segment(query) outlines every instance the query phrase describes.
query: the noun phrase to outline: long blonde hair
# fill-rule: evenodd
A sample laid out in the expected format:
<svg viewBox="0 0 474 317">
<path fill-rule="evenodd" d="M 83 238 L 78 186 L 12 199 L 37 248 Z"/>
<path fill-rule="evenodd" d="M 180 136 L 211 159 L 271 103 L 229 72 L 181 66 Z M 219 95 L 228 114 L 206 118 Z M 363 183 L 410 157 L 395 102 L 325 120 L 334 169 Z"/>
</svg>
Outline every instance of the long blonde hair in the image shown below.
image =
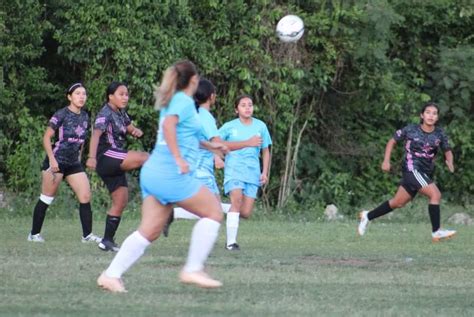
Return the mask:
<svg viewBox="0 0 474 317">
<path fill-rule="evenodd" d="M 156 86 L 154 94 L 155 98 L 155 109 L 159 110 L 167 106 L 172 98 L 176 91 L 184 89 L 189 85 L 191 77 L 197 74 L 196 66 L 191 62 L 186 60 L 175 63 L 175 64 L 167 68 L 163 75 L 162 80 L 159 86 Z"/>
</svg>

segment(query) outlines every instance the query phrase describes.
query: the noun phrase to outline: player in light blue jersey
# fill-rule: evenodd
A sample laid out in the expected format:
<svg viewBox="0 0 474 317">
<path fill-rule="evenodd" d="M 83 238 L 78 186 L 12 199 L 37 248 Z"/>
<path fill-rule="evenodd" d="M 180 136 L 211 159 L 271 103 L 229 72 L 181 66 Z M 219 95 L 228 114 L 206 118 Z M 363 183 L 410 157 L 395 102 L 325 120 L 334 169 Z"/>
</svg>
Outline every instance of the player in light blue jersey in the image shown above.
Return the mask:
<svg viewBox="0 0 474 317">
<path fill-rule="evenodd" d="M 216 90 L 214 85 L 209 80 L 202 78 L 199 83 L 198 88 L 194 97 L 199 118 L 202 124 L 200 140 L 205 141 L 220 141 L 219 134 L 214 116 L 211 114 L 210 109 L 215 103 L 216 97 Z M 213 192 L 220 201 L 219 191 L 214 174 L 214 153 L 205 148 L 200 148 L 197 162 L 196 177 Z"/>
<path fill-rule="evenodd" d="M 220 136 L 231 151 L 225 158 L 224 179 L 224 189 L 225 193 L 230 195 L 231 202 L 231 206 L 227 215 L 226 228 L 227 226 L 227 236 L 226 249 L 231 250 L 239 250 L 240 248 L 237 242 L 237 236 L 240 217 L 248 219 L 251 215 L 258 190 L 260 186 L 267 183 L 268 177 L 270 158 L 270 154 L 269 147 L 272 143 L 269 132 L 265 123 L 253 117 L 253 102 L 250 96 L 244 95 L 238 97 L 234 105 L 237 118 L 224 124 L 219 130 Z M 252 146 L 248 146 L 238 149 L 234 148 L 240 144 L 238 143 L 253 138 L 260 138 L 260 144 Z M 262 169 L 260 163 L 260 152 L 262 159 Z"/>
<path fill-rule="evenodd" d="M 187 60 L 175 64 L 167 69 L 156 92 L 156 106 L 160 111 L 159 130 L 155 147 L 149 159 L 142 168 L 140 176 L 140 184 L 143 198 L 141 222 L 139 228 L 124 241 L 120 250 L 107 269 L 99 277 L 97 282 L 100 287 L 113 292 L 125 292 L 121 277 L 142 255 L 150 243 L 158 238 L 175 204 L 201 217 L 193 228 L 187 261 L 180 274 L 180 281 L 206 288 L 220 287 L 222 283 L 210 277 L 204 270 L 204 264 L 215 243 L 222 218 L 221 206 L 215 195 L 198 181 L 193 174 L 195 170 L 200 141 L 201 124 L 192 98 L 198 85 L 199 79 L 195 65 Z M 222 148 L 216 145 L 216 149 Z"/>
<path fill-rule="evenodd" d="M 214 107 L 216 100 L 216 88 L 208 79 L 201 78 L 196 92 L 194 96 L 199 117 L 202 124 L 200 140 L 203 142 L 209 141 L 223 143 L 229 148 L 236 150 L 246 147 L 260 146 L 261 142 L 261 137 L 257 135 L 251 137 L 247 140 L 238 142 L 224 142 L 220 139 L 215 119 L 210 110 Z M 219 189 L 216 182 L 214 174 L 214 167 L 219 169 L 224 167 L 224 160 L 205 147 L 201 146 L 197 160 L 195 176 L 199 180 L 213 192 L 220 201 L 220 196 Z M 163 234 L 167 236 L 170 225 L 176 218 L 191 219 L 200 219 L 197 216 L 181 208 L 174 208 L 174 212 L 168 220 L 167 224 L 163 230 Z M 221 203 L 223 212 L 227 213 L 231 204 Z"/>
<path fill-rule="evenodd" d="M 215 104 L 216 96 L 216 88 L 208 79 L 200 78 L 197 90 L 194 96 L 195 104 L 201 124 L 201 131 L 199 137 L 200 141 L 208 142 L 209 141 L 220 141 L 219 135 L 215 119 L 210 112 L 210 108 Z M 214 174 L 214 153 L 208 149 L 201 147 L 198 151 L 196 166 L 195 177 L 204 185 L 208 187 L 211 192 L 215 194 L 219 201 L 220 201 L 219 189 L 218 189 Z M 163 236 L 168 237 L 169 229 L 175 218 L 195 219 L 199 219 L 199 217 L 181 208 L 174 208 L 173 212 L 170 216 L 163 230 Z M 222 159 L 219 160 L 223 163 Z"/>
</svg>

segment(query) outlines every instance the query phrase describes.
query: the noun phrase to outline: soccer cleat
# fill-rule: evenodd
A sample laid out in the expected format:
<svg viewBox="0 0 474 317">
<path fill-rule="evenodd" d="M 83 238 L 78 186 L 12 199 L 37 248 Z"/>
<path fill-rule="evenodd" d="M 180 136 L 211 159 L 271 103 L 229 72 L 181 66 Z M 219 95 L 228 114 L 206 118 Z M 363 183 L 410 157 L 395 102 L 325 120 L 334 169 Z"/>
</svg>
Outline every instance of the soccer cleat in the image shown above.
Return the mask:
<svg viewBox="0 0 474 317">
<path fill-rule="evenodd" d="M 84 243 L 93 242 L 100 243 L 102 240 L 102 238 L 92 233 L 91 232 L 88 236 L 84 237 L 81 238 L 81 242 Z"/>
<path fill-rule="evenodd" d="M 108 277 L 105 273 L 104 271 L 98 278 L 97 281 L 97 285 L 103 289 L 109 291 L 113 293 L 126 293 L 127 291 L 124 286 L 122 280 L 119 278 Z"/>
<path fill-rule="evenodd" d="M 358 230 L 357 230 L 359 235 L 362 236 L 364 235 L 366 231 L 369 224 L 369 220 L 367 216 L 368 215 L 368 211 L 364 211 L 366 210 L 363 211 L 359 213 L 359 217 L 360 221 L 358 226 Z"/>
<path fill-rule="evenodd" d="M 217 288 L 222 286 L 222 283 L 220 281 L 213 279 L 207 274 L 204 271 L 190 272 L 181 271 L 179 278 L 182 283 L 189 284 L 193 284 L 199 287 L 204 288 Z"/>
<path fill-rule="evenodd" d="M 33 235 L 30 233 L 29 234 L 27 240 L 33 242 L 38 242 L 43 243 L 45 242 L 44 238 L 40 235 L 40 233 Z"/>
<path fill-rule="evenodd" d="M 169 218 L 168 218 L 166 223 L 164 227 L 162 232 L 165 237 L 168 237 L 169 233 L 169 229 L 171 225 L 174 221 L 174 215 L 173 210 L 170 214 Z"/>
<path fill-rule="evenodd" d="M 233 243 L 233 244 L 228 245 L 227 244 L 225 248 L 230 251 L 239 251 L 240 249 L 239 245 L 237 243 Z"/>
<path fill-rule="evenodd" d="M 100 249 L 103 251 L 109 251 L 118 252 L 120 249 L 118 245 L 113 241 L 102 239 L 102 240 L 98 245 L 99 249 Z"/>
<path fill-rule="evenodd" d="M 452 237 L 456 234 L 456 232 L 455 230 L 451 230 L 439 229 L 437 231 L 432 233 L 432 242 L 437 242 L 448 239 Z"/>
</svg>

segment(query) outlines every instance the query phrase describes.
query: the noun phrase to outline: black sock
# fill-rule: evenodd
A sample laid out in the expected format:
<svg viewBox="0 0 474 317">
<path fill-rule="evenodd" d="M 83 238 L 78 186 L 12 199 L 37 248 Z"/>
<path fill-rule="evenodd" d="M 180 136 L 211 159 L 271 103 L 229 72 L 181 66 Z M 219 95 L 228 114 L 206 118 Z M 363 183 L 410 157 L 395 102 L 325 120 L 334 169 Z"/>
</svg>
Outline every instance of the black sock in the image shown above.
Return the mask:
<svg viewBox="0 0 474 317">
<path fill-rule="evenodd" d="M 369 212 L 367 216 L 369 220 L 371 220 L 377 218 L 386 214 L 392 211 L 393 209 L 390 207 L 389 202 L 390 201 L 386 201 L 380 205 L 376 208 Z"/>
<path fill-rule="evenodd" d="M 120 222 L 121 218 L 121 217 L 107 215 L 106 220 L 104 237 L 102 238 L 105 240 L 113 241 L 114 239 L 115 234 Z"/>
<path fill-rule="evenodd" d="M 432 226 L 432 232 L 436 232 L 440 227 L 440 207 L 439 205 L 429 204 L 428 208 L 431 222 Z"/>
<path fill-rule="evenodd" d="M 33 217 L 33 221 L 31 233 L 33 235 L 37 234 L 41 232 L 42 227 L 45 217 L 46 211 L 49 206 L 49 205 L 45 203 L 41 200 L 39 199 L 34 209 Z"/>
<path fill-rule="evenodd" d="M 80 219 L 82 227 L 83 233 L 83 237 L 87 237 L 92 231 L 92 214 L 90 202 L 88 203 L 80 203 L 79 210 Z"/>
</svg>

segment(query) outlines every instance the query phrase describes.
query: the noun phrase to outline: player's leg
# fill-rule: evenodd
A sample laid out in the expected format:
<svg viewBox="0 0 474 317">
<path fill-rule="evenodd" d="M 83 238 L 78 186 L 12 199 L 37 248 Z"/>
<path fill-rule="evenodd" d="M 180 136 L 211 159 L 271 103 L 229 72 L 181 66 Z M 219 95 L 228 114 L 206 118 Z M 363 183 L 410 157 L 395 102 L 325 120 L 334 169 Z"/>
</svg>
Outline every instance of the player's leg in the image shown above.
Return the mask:
<svg viewBox="0 0 474 317">
<path fill-rule="evenodd" d="M 63 173 L 54 173 L 50 171 L 47 168 L 42 171 L 42 185 L 41 194 L 35 206 L 33 213 L 32 228 L 28 236 L 28 241 L 37 242 L 44 242 L 44 240 L 40 233 L 42 228 L 47 210 L 49 206 L 53 201 L 63 177 Z"/>
<path fill-rule="evenodd" d="M 92 222 L 93 220 L 91 206 L 90 202 L 91 196 L 90 184 L 87 176 L 85 172 L 81 171 L 81 172 L 70 174 L 65 177 L 72 190 L 74 191 L 79 202 L 79 214 L 82 227 L 83 235 L 81 241 L 85 243 L 88 242 L 94 242 L 98 243 L 102 240 L 100 237 L 93 234 L 92 231 Z"/>
<path fill-rule="evenodd" d="M 405 206 L 408 202 L 412 200 L 413 195 L 409 193 L 405 187 L 399 186 L 397 191 L 393 198 L 389 200 L 384 202 L 374 209 L 370 211 L 362 211 L 359 216 L 360 216 L 360 221 L 358 227 L 358 234 L 362 236 L 365 234 L 367 228 L 370 221 L 374 219 L 384 215 L 398 208 Z"/>
<path fill-rule="evenodd" d="M 122 213 L 128 202 L 128 185 L 125 172 L 121 169 L 121 165 L 128 155 L 129 153 L 109 150 L 98 159 L 96 170 L 99 175 L 104 182 L 111 196 L 112 202 L 112 207 L 108 210 L 106 218 L 104 235 L 101 243 L 99 243 L 99 249 L 106 251 L 118 251 L 118 247 L 114 241 L 114 237 L 121 220 Z"/>
<path fill-rule="evenodd" d="M 178 205 L 183 208 L 198 215 L 201 219 L 196 222 L 192 232 L 190 245 L 186 263 L 180 274 L 180 280 L 184 283 L 194 284 L 206 288 L 213 288 L 222 286 L 222 283 L 209 277 L 203 270 L 204 264 L 213 248 L 218 235 L 219 227 L 223 217 L 221 206 L 215 195 L 205 186 L 201 186 L 196 194 L 189 198 L 179 202 Z"/>
<path fill-rule="evenodd" d="M 122 213 L 126 206 L 128 202 L 128 187 L 122 186 L 118 186 L 112 193 L 111 191 L 112 204 L 111 208 L 107 212 L 104 235 L 102 240 L 99 244 L 99 248 L 104 251 L 113 251 L 117 252 L 119 248 L 114 239 L 115 235 L 120 223 Z M 125 178 L 125 175 L 122 177 Z"/>
<path fill-rule="evenodd" d="M 240 217 L 246 219 L 250 218 L 251 214 L 252 214 L 254 205 L 258 190 L 259 187 L 257 185 L 246 183 L 243 192 L 243 197 L 240 210 Z"/>
<path fill-rule="evenodd" d="M 123 171 L 127 171 L 139 168 L 143 165 L 148 158 L 149 154 L 145 152 L 135 151 L 128 151 L 126 156 L 125 158 L 120 165 L 120 167 Z"/>
<path fill-rule="evenodd" d="M 215 180 L 215 177 L 198 177 L 197 179 L 200 181 L 207 187 L 215 194 L 220 203 L 221 201 L 219 190 L 217 184 Z M 178 218 L 195 220 L 200 219 L 200 218 L 193 213 L 190 212 L 180 207 L 175 207 L 173 210 L 174 219 L 180 219 Z M 221 204 L 224 213 L 227 213 L 229 208 L 230 208 L 230 204 L 222 203 Z"/>
<path fill-rule="evenodd" d="M 237 243 L 237 238 L 240 219 L 240 213 L 244 197 L 243 193 L 243 184 L 238 183 L 230 182 L 235 184 L 229 188 L 230 185 L 228 183 L 227 186 L 226 191 L 229 195 L 231 201 L 231 205 L 226 217 L 226 249 L 232 251 L 237 251 L 241 249 Z M 238 184 L 242 185 L 241 187 L 237 187 L 240 185 Z"/>
<path fill-rule="evenodd" d="M 455 235 L 457 231 L 451 230 L 441 229 L 440 222 L 440 211 L 441 193 L 435 183 L 430 183 L 430 184 L 420 189 L 419 192 L 425 196 L 427 196 L 429 200 L 429 204 L 428 208 L 430 219 L 432 226 L 432 241 L 437 242 L 441 240 L 447 239 Z"/>
<path fill-rule="evenodd" d="M 98 285 L 103 288 L 112 292 L 126 292 L 121 279 L 122 275 L 143 255 L 146 249 L 153 241 L 157 239 L 172 209 L 172 205 L 162 205 L 153 195 L 149 195 L 143 200 L 142 207 L 141 223 L 138 230 L 133 233 L 125 239 L 120 250 L 114 258 L 108 268 L 101 275 L 97 281 Z"/>
<path fill-rule="evenodd" d="M 259 186 L 253 184 L 240 182 L 240 184 L 234 183 L 235 189 L 232 190 L 230 195 L 231 199 L 231 206 L 227 215 L 226 226 L 227 224 L 227 236 L 226 249 L 234 251 L 240 250 L 240 247 L 237 243 L 237 237 L 240 220 L 241 217 L 245 219 L 249 218 L 252 213 L 255 200 L 258 192 Z M 232 212 L 234 207 L 239 212 Z"/>
</svg>

